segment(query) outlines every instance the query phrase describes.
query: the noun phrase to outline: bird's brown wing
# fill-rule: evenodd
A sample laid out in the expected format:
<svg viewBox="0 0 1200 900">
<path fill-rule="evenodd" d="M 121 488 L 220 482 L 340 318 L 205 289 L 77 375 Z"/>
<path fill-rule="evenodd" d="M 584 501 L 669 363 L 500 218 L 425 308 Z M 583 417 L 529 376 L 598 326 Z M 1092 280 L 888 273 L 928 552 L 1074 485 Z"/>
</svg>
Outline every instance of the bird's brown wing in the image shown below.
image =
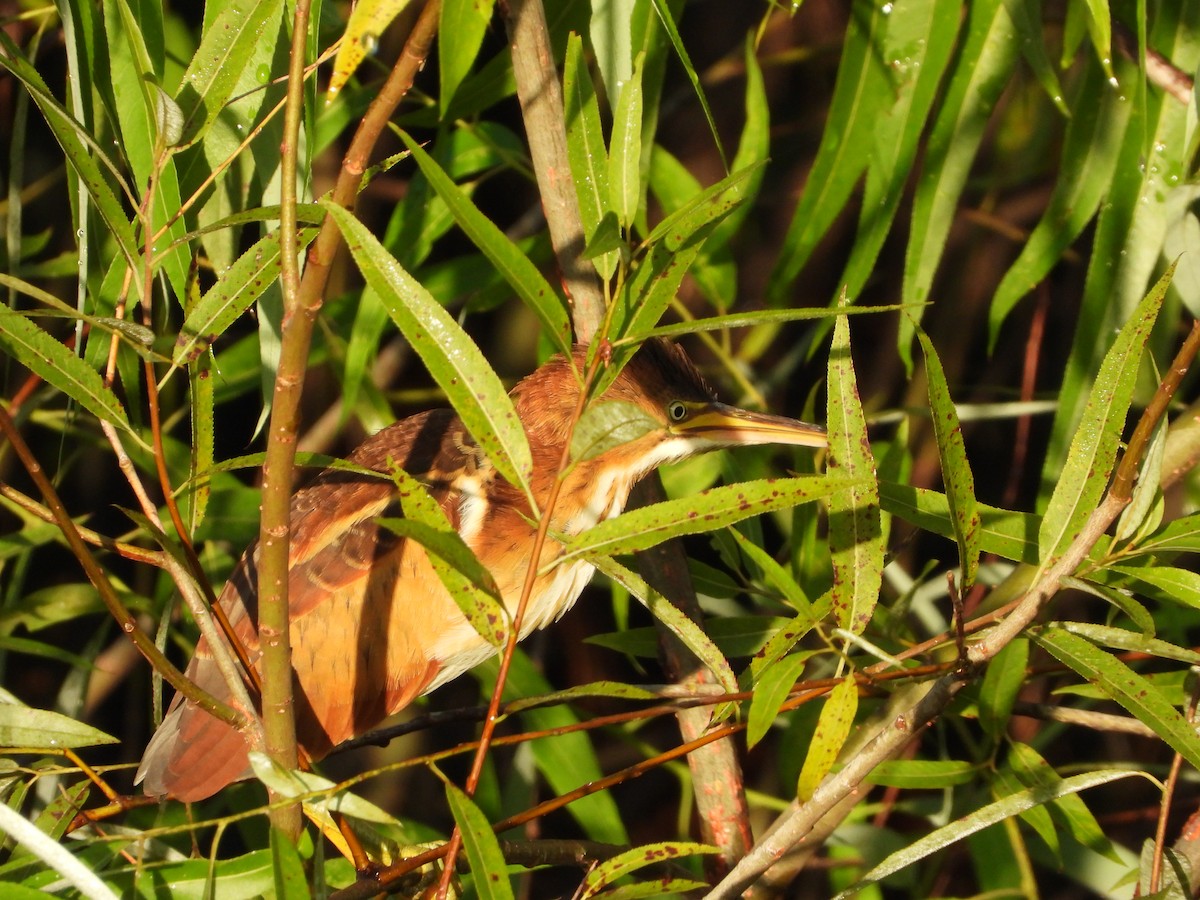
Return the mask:
<svg viewBox="0 0 1200 900">
<path fill-rule="evenodd" d="M 402 540 L 375 522 L 380 514 L 399 515 L 391 481 L 356 473 L 328 470 L 295 496 L 292 503 L 289 595 L 298 738 L 310 757 L 317 760 L 338 743 L 371 728 L 421 694 L 438 672 L 438 662 L 425 657 L 429 629 L 455 610 L 419 546 Z M 144 755 L 138 778 L 148 795 L 170 795 L 182 800 L 200 799 L 250 774 L 243 735 L 178 695 Z M 390 461 L 412 472 L 432 474 L 431 491 L 457 527 L 457 505 L 447 476 L 460 468 L 470 451 L 457 420 L 450 411 L 434 411 L 399 423 L 370 438 L 351 455 L 351 462 L 386 473 Z M 260 657 L 256 629 L 257 546 L 250 547 L 219 598 L 253 664 Z M 226 703 L 231 697 L 203 638 L 187 671 L 188 678 Z"/>
</svg>

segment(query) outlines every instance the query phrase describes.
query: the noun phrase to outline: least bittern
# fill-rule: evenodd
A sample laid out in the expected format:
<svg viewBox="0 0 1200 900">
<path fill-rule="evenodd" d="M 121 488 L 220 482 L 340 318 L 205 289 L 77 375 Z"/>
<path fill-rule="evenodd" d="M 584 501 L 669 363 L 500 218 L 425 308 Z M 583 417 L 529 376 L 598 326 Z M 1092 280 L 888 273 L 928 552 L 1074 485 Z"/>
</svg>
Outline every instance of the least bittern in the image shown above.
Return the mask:
<svg viewBox="0 0 1200 900">
<path fill-rule="evenodd" d="M 468 622 L 432 568 L 423 548 L 376 523 L 380 515 L 396 515 L 396 490 L 392 481 L 345 471 L 326 470 L 292 500 L 289 599 L 298 739 L 310 760 L 320 759 L 339 743 L 364 733 L 421 695 L 458 676 L 497 652 Z M 646 341 L 601 399 L 633 403 L 659 424 L 649 432 L 570 467 L 550 513 L 550 535 L 573 535 L 621 512 L 635 483 L 659 465 L 719 447 L 772 443 L 823 447 L 824 430 L 799 421 L 741 410 L 721 404 L 683 351 L 666 341 Z M 386 473 L 390 459 L 421 478 L 467 544 L 491 573 L 508 608 L 516 610 L 532 555 L 537 527 L 523 493 L 498 476 L 452 410 L 416 414 L 375 434 L 348 456 L 357 466 Z M 243 734 L 178 695 L 147 749 L 137 776 L 147 794 L 193 802 L 251 774 Z M 532 494 L 544 510 L 578 406 L 585 349 L 576 348 L 574 363 L 556 356 L 519 383 L 511 394 L 526 431 L 534 464 Z M 562 547 L 551 538 L 543 548 L 538 575 L 519 631 L 522 638 L 558 619 L 573 605 L 592 575 L 594 567 L 582 560 L 551 566 Z M 259 656 L 256 629 L 256 548 L 249 548 L 219 598 L 253 665 Z M 201 687 L 228 704 L 231 695 L 202 639 L 186 674 Z"/>
</svg>

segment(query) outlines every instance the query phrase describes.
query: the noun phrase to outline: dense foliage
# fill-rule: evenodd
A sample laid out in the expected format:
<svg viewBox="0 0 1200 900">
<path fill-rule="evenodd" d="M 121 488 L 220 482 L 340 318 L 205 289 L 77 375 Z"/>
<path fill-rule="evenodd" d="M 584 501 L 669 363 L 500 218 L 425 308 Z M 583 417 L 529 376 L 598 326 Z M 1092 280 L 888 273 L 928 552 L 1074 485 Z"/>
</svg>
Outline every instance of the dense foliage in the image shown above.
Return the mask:
<svg viewBox="0 0 1200 900">
<path fill-rule="evenodd" d="M 364 896 L 436 883 L 451 832 L 463 835 L 455 889 L 484 896 L 834 896 L 1194 896 L 1198 683 L 1200 403 L 1191 366 L 1200 343 L 1200 223 L 1196 211 L 1200 4 L 1183 0 L 1069 3 L 1005 0 L 753 4 L 626 0 L 484 0 L 341 4 L 287 0 L 208 0 L 204 7 L 139 0 L 0 2 L 0 214 L 7 226 L 0 254 L 0 684 L 0 875 L 4 896 Z M 649 335 L 679 339 L 729 401 L 828 424 L 828 453 L 758 448 L 713 454 L 665 469 L 657 498 L 573 540 L 602 573 L 572 614 L 517 649 L 501 686 L 492 661 L 409 709 L 400 728 L 301 775 L 287 770 L 297 751 L 271 697 L 290 680 L 286 656 L 263 660 L 266 737 L 256 779 L 194 806 L 140 801 L 131 775 L 163 706 L 163 678 L 191 655 L 210 600 L 249 543 L 282 523 L 291 486 L 400 415 L 448 403 L 514 484 L 528 477 L 529 445 L 503 411 L 504 389 L 575 336 L 601 355 L 597 392 Z M 467 776 L 492 691 L 502 691 L 504 718 L 483 743 L 479 784 Z M 579 448 L 621 426 L 596 403 L 577 423 Z M 264 589 L 262 616 L 280 616 L 283 598 Z M 486 601 L 460 578 L 464 609 Z"/>
</svg>

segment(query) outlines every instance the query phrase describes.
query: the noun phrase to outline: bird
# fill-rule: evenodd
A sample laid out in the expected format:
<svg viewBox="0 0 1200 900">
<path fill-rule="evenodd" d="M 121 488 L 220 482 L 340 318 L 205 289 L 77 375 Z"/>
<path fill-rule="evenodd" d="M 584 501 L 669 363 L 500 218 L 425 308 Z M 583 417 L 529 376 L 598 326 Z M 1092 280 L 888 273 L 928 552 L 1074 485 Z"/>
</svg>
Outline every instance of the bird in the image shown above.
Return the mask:
<svg viewBox="0 0 1200 900">
<path fill-rule="evenodd" d="M 380 430 L 347 456 L 357 470 L 327 469 L 292 496 L 288 593 L 297 739 L 308 760 L 318 761 L 343 741 L 362 735 L 405 706 L 499 652 L 466 619 L 434 571 L 422 545 L 394 534 L 378 519 L 399 514 L 396 483 L 361 470 L 388 473 L 393 462 L 421 480 L 464 541 L 491 574 L 508 609 L 515 612 L 532 557 L 538 525 L 524 492 L 501 477 L 452 409 L 421 412 Z M 593 565 L 576 557 L 553 567 L 565 539 L 621 512 L 635 483 L 662 464 L 720 448 L 759 444 L 825 447 L 825 430 L 815 424 L 723 405 L 682 348 L 663 338 L 645 340 L 599 400 L 632 403 L 654 424 L 645 433 L 570 465 L 561 484 L 519 637 L 557 621 L 576 601 L 593 575 Z M 252 777 L 244 734 L 178 694 L 148 744 L 136 777 L 146 795 L 192 802 L 210 797 L 229 784 Z M 578 411 L 587 347 L 575 344 L 570 356 L 555 355 L 512 388 L 511 399 L 528 438 L 533 464 L 530 489 L 539 509 L 545 509 Z M 256 623 L 257 544 L 245 552 L 218 599 L 252 665 L 261 665 Z M 214 697 L 232 705 L 231 693 L 202 637 L 186 671 L 187 677 Z"/>
</svg>

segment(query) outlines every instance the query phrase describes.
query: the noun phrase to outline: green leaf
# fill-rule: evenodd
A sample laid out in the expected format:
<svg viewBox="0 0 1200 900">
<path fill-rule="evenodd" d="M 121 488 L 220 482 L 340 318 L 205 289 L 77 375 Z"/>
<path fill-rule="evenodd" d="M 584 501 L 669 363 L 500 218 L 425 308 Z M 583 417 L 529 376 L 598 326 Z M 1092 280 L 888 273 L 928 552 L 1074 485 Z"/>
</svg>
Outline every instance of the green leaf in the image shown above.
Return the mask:
<svg viewBox="0 0 1200 900">
<path fill-rule="evenodd" d="M 1064 779 L 1052 788 L 1027 789 L 989 804 L 966 816 L 936 830 L 890 855 L 868 872 L 850 888 L 838 894 L 835 900 L 845 900 L 869 885 L 877 883 L 887 877 L 989 826 L 1005 820 L 1026 810 L 1083 790 L 1130 777 L 1150 778 L 1143 771 L 1111 769 L 1077 775 Z"/>
<path fill-rule="evenodd" d="M 782 617 L 753 615 L 749 616 L 720 616 L 707 621 L 704 630 L 724 657 L 744 657 L 757 653 L 776 632 L 793 620 Z M 619 632 L 589 636 L 585 642 L 645 658 L 656 658 L 659 650 L 658 630 L 653 627 L 623 629 Z"/>
<path fill-rule="evenodd" d="M 57 388 L 99 419 L 110 423 L 130 433 L 135 434 L 117 397 L 104 383 L 100 375 L 61 343 L 21 315 L 0 304 L 0 349 L 51 385 Z"/>
<path fill-rule="evenodd" d="M 652 0 L 653 6 L 674 50 L 682 65 L 685 73 L 692 85 L 707 121 L 712 136 L 723 165 L 727 166 L 725 153 L 716 124 L 699 76 L 688 54 L 672 13 L 665 0 Z"/>
<path fill-rule="evenodd" d="M 0 746 L 14 748 L 36 748 L 59 749 L 84 747 L 102 744 L 119 743 L 119 740 L 97 729 L 56 712 L 32 708 L 10 700 L 0 701 Z"/>
<path fill-rule="evenodd" d="M 1091 66 L 1072 103 L 1073 113 L 1065 136 L 1059 176 L 1044 214 L 1022 247 L 1022 251 L 997 288 L 989 312 L 989 349 L 994 348 L 1001 326 L 1016 303 L 1041 282 L 1092 218 L 1109 191 L 1120 150 L 1120 142 L 1108 140 L 1110 135 L 1123 133 L 1131 106 L 1105 85 L 1105 79 L 1097 67 Z"/>
<path fill-rule="evenodd" d="M 1157 317 L 1174 269 L 1173 264 L 1146 297 L 1113 342 L 1098 371 L 1083 415 L 1057 485 L 1047 507 L 1039 532 L 1039 547 L 1043 569 L 1049 568 L 1071 545 L 1100 501 L 1114 466 L 1143 351 Z"/>
<path fill-rule="evenodd" d="M 892 108 L 878 118 L 871 138 L 872 146 L 856 236 L 840 282 L 849 298 L 856 299 L 872 273 L 913 171 L 919 143 L 944 73 L 953 52 L 961 18 L 958 0 L 900 0 L 894 2 L 881 52 L 884 59 L 892 62 L 896 95 Z"/>
<path fill-rule="evenodd" d="M 0 31 L 0 46 L 5 52 L 0 55 L 0 66 L 8 70 L 21 82 L 37 105 L 67 158 L 69 164 L 83 183 L 89 196 L 118 246 L 127 265 L 134 268 L 140 253 L 133 231 L 120 201 L 112 189 L 97 160 L 103 161 L 108 170 L 115 172 L 113 164 L 75 120 L 52 95 L 38 72 L 31 66 L 5 32 Z M 140 295 L 140 283 L 134 278 L 134 283 Z"/>
<path fill-rule="evenodd" d="M 973 585 L 977 574 L 980 554 L 980 535 L 981 519 L 975 494 L 974 477 L 967 458 L 957 411 L 950 395 L 944 371 L 933 344 L 923 330 L 917 328 L 917 335 L 925 355 L 928 395 L 944 481 L 958 547 L 961 578 L 960 590 L 964 593 Z"/>
<path fill-rule="evenodd" d="M 587 245 L 591 247 L 602 222 L 607 219 L 616 225 L 616 220 L 609 207 L 608 160 L 594 83 L 583 56 L 582 38 L 573 33 L 568 40 L 563 75 L 564 110 L 568 157 L 576 190 Z M 592 258 L 602 277 L 608 280 L 615 272 L 618 259 L 616 253 L 607 253 Z"/>
<path fill-rule="evenodd" d="M 497 268 L 522 300 L 541 321 L 546 336 L 559 352 L 570 355 L 570 324 L 566 309 L 561 299 L 530 260 L 508 237 L 477 208 L 463 191 L 423 149 L 407 133 L 401 132 L 400 136 L 412 154 L 425 177 L 450 210 L 455 220 L 470 240 Z"/>
<path fill-rule="evenodd" d="M 601 778 L 603 773 L 588 733 L 576 727 L 580 721 L 567 705 L 522 710 L 520 719 L 527 731 L 555 732 L 553 736 L 532 741 L 530 746 L 539 771 L 556 794 L 563 794 Z M 567 808 L 589 839 L 614 844 L 627 844 L 629 840 L 621 814 L 611 793 L 603 790 L 578 799 Z M 550 685 L 519 648 L 514 655 L 505 685 L 504 698 L 506 702 L 551 695 Z M 490 694 L 499 662 L 493 658 L 475 669 L 485 692 Z"/>
<path fill-rule="evenodd" d="M 755 683 L 747 718 L 747 749 L 753 748 L 769 731 L 779 714 L 780 707 L 802 673 L 810 654 L 800 653 L 787 656 L 762 671 Z"/>
<path fill-rule="evenodd" d="M 332 203 L 326 207 L 345 237 L 348 246 L 366 280 L 386 304 L 394 321 L 425 363 L 435 381 L 444 390 L 468 430 L 503 477 L 529 495 L 532 461 L 526 435 L 503 385 L 466 333 L 409 273 L 403 269 L 369 231 L 350 212 Z"/>
<path fill-rule="evenodd" d="M 1051 801 L 1050 807 L 1057 819 L 1066 821 L 1069 831 L 1078 843 L 1108 858 L 1118 864 L 1123 864 L 1123 859 L 1106 837 L 1100 825 L 1078 795 L 1070 794 Z M 1014 772 L 1025 787 L 1055 789 L 1063 780 L 1044 758 L 1028 745 L 1017 743 L 1012 746 L 1008 761 Z"/>
<path fill-rule="evenodd" d="M 580 462 L 594 458 L 610 450 L 633 441 L 660 428 L 660 424 L 641 407 L 631 402 L 616 400 L 602 400 L 591 404 L 586 408 L 572 432 L 570 456 L 572 462 Z"/>
<path fill-rule="evenodd" d="M 793 282 L 845 205 L 865 169 L 873 151 L 873 133 L 892 95 L 891 79 L 879 54 L 879 47 L 883 46 L 888 19 L 882 4 L 868 0 L 857 0 L 853 4 L 841 53 L 836 83 L 820 145 L 785 238 L 782 251 L 769 280 L 769 301 L 772 306 L 784 305 Z"/>
<path fill-rule="evenodd" d="M 990 115 L 1004 88 L 1008 86 L 1017 55 L 1013 24 L 1002 0 L 977 0 L 966 7 L 965 37 L 935 122 L 925 146 L 922 169 L 915 190 L 902 287 L 903 303 L 927 303 L 956 209 Z M 916 321 L 902 318 L 899 324 L 898 347 L 907 367 L 911 370 L 911 349 Z"/>
<path fill-rule="evenodd" d="M 277 232 L 263 237 L 241 255 L 189 311 L 179 331 L 172 362 L 174 366 L 180 366 L 197 358 L 244 313 L 263 296 L 264 291 L 278 279 L 280 268 L 280 241 Z M 296 242 L 299 249 L 306 247 L 316 236 L 318 228 L 302 228 Z"/>
<path fill-rule="evenodd" d="M 274 876 L 275 892 L 277 897 L 298 898 L 311 898 L 303 862 L 301 858 L 294 839 L 277 828 L 271 827 L 269 843 Z"/>
<path fill-rule="evenodd" d="M 831 690 L 820 712 L 814 734 L 798 779 L 797 796 L 801 803 L 807 802 L 823 779 L 829 774 L 850 733 L 858 707 L 858 687 L 854 674 L 849 674 Z"/>
<path fill-rule="evenodd" d="M 1033 640 L 1145 724 L 1192 765 L 1200 764 L 1200 737 L 1192 726 L 1164 695 L 1162 691 L 1115 656 L 1100 649 L 1089 641 L 1063 628 L 1050 626 L 1031 633 Z"/>
<path fill-rule="evenodd" d="M 765 160 L 750 165 L 729 175 L 698 193 L 677 209 L 662 219 L 646 239 L 646 244 L 653 244 L 660 240 L 664 241 L 670 250 L 678 250 L 692 234 L 711 221 L 726 216 L 744 200 L 744 187 L 765 165 Z"/>
<path fill-rule="evenodd" d="M 1007 0 L 1007 8 L 1016 31 L 1016 37 L 1024 58 L 1048 97 L 1064 117 L 1070 117 L 1071 111 L 1063 97 L 1064 92 L 1046 48 L 1045 30 L 1041 18 L 1041 0 Z"/>
<path fill-rule="evenodd" d="M 717 487 L 689 497 L 666 501 L 628 511 L 613 519 L 606 520 L 567 540 L 563 555 L 555 564 L 560 564 L 582 556 L 611 556 L 643 550 L 678 536 L 713 530 L 765 512 L 789 508 L 829 496 L 835 492 L 857 484 L 859 480 L 822 476 L 800 476 L 791 478 L 761 480 Z"/>
<path fill-rule="evenodd" d="M 596 865 L 588 873 L 583 884 L 582 900 L 597 896 L 602 891 L 622 878 L 645 867 L 701 854 L 716 854 L 719 848 L 706 844 L 684 841 L 666 841 L 637 846 Z"/>
<path fill-rule="evenodd" d="M 860 635 L 871 620 L 879 595 L 884 564 L 884 545 L 880 518 L 879 495 L 875 462 L 870 447 L 851 354 L 848 318 L 840 317 L 836 320 L 828 367 L 829 403 L 827 427 L 829 438 L 829 473 L 856 480 L 858 485 L 830 495 L 828 505 L 830 550 L 834 575 L 832 605 L 839 626 Z"/>
<path fill-rule="evenodd" d="M 472 875 L 472 882 L 477 895 L 482 900 L 511 900 L 513 896 L 511 884 L 506 872 L 507 864 L 495 835 L 486 817 L 469 797 L 453 784 L 447 782 L 446 791 L 448 804 L 460 830 Z"/>
<path fill-rule="evenodd" d="M 444 0 L 440 13 L 438 55 L 440 82 L 439 104 L 444 119 L 459 87 L 469 72 L 479 52 L 493 10 L 494 0 Z"/>
<path fill-rule="evenodd" d="M 203 138 L 209 128 L 227 104 L 246 67 L 253 58 L 255 49 L 266 40 L 274 40 L 278 32 L 283 0 L 229 0 L 208 25 L 182 79 L 176 99 L 184 114 L 184 145 L 191 145 Z"/>
<path fill-rule="evenodd" d="M 1200 610 L 1200 573 L 1178 567 L 1158 565 L 1140 567 L 1136 566 L 1119 566 L 1113 565 L 1106 570 L 1126 576 L 1138 592 L 1162 601 L 1180 604 Z"/>
<path fill-rule="evenodd" d="M 1039 561 L 1037 537 L 1042 517 L 1027 513 L 978 504 L 981 522 L 979 532 L 980 549 L 984 552 L 994 553 L 1006 559 L 1036 565 Z M 948 497 L 941 492 L 883 481 L 879 483 L 882 509 L 922 529 L 953 539 L 957 536 Z"/>
<path fill-rule="evenodd" d="M 730 693 L 738 691 L 737 680 L 728 662 L 711 639 L 698 624 L 682 612 L 669 600 L 656 592 L 638 575 L 610 558 L 604 557 L 589 558 L 599 571 L 615 581 L 641 602 L 658 621 L 676 636 L 714 675 L 723 688 Z"/>
<path fill-rule="evenodd" d="M 886 760 L 875 767 L 867 777 L 868 782 L 876 785 L 919 790 L 941 790 L 952 786 L 972 784 L 981 778 L 981 765 L 959 760 L 931 760 L 913 759 L 909 760 Z"/>
<path fill-rule="evenodd" d="M 998 652 L 988 664 L 979 692 L 979 718 L 981 726 L 994 742 L 1000 742 L 1007 732 L 1013 708 L 1019 692 L 1026 682 L 1029 650 L 1027 640 L 1019 638 L 1010 642 Z"/>
<path fill-rule="evenodd" d="M 642 86 L 643 58 L 640 54 L 635 61 L 631 77 L 619 87 L 613 113 L 613 124 L 608 157 L 609 208 L 615 212 L 622 226 L 629 229 L 637 213 L 641 198 L 642 113 L 643 109 Z"/>
</svg>

